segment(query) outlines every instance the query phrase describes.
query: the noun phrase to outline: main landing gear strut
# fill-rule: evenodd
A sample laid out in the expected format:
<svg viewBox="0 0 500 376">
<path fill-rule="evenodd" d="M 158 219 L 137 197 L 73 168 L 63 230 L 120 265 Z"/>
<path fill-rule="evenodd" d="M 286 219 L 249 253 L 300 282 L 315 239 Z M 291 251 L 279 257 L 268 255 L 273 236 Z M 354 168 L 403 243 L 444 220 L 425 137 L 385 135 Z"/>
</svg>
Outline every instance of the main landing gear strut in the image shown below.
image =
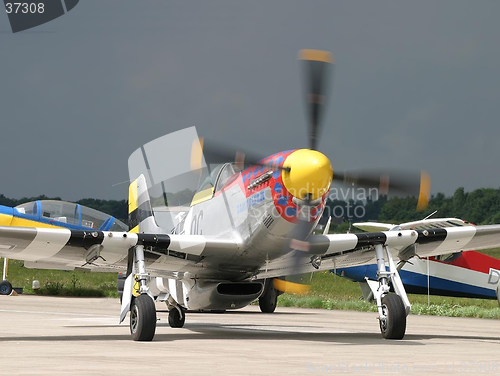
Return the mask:
<svg viewBox="0 0 500 376">
<path fill-rule="evenodd" d="M 144 248 L 141 244 L 135 247 L 135 262 L 138 272 L 135 277 L 139 284 L 139 289 L 140 295 L 132 300 L 130 316 L 130 329 L 133 339 L 137 341 L 151 341 L 154 336 L 156 328 L 156 309 L 153 297 L 149 295 L 149 290 L 147 286 L 147 282 L 148 274 L 146 273 L 144 259 Z"/>
<path fill-rule="evenodd" d="M 145 269 L 144 256 L 144 248 L 141 244 L 130 250 L 128 257 L 129 261 L 127 269 L 127 277 L 124 284 L 121 305 L 120 323 L 125 319 L 127 312 L 130 312 L 130 330 L 132 337 L 135 341 L 150 341 L 154 338 L 157 319 L 155 301 L 151 292 L 148 286 L 148 280 L 149 276 Z M 185 309 L 178 304 L 170 295 L 158 300 L 165 301 L 169 310 L 168 323 L 173 328 L 179 328 L 183 327 L 185 320 Z M 139 283 L 139 296 L 133 296 L 134 282 Z"/>
<path fill-rule="evenodd" d="M 123 321 L 128 311 L 130 311 L 130 330 L 132 337 L 135 341 L 151 341 L 155 334 L 157 317 L 155 303 L 147 285 L 147 281 L 148 275 L 145 268 L 144 257 L 144 247 L 139 245 L 129 251 L 129 261 L 127 273 L 128 275 L 125 281 L 122 298 L 120 322 Z M 139 284 L 139 291 L 140 295 L 136 297 L 132 296 L 133 286 L 136 280 Z M 137 271 L 136 275 L 133 270 Z"/>
<path fill-rule="evenodd" d="M 388 248 L 378 243 L 375 247 L 378 271 L 377 275 L 378 281 L 366 280 L 372 291 L 378 308 L 380 329 L 384 338 L 389 339 L 403 339 L 406 328 L 406 318 L 410 311 L 411 307 L 398 271 Z M 395 289 L 395 294 L 390 294 L 389 280 Z M 386 269 L 386 259 L 388 262 L 389 270 Z"/>
</svg>

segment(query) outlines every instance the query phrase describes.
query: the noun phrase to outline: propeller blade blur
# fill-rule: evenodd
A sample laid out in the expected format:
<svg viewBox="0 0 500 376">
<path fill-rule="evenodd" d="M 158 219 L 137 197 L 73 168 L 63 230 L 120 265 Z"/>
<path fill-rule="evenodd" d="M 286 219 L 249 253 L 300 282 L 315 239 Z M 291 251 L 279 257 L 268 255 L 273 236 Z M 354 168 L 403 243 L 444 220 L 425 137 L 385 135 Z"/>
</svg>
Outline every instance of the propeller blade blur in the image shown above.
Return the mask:
<svg viewBox="0 0 500 376">
<path fill-rule="evenodd" d="M 292 272 L 283 279 L 274 279 L 274 285 L 276 289 L 284 293 L 303 294 L 307 294 L 311 288 L 309 275 L 301 274 L 301 267 L 310 260 L 310 255 L 305 252 L 309 252 L 310 244 L 307 239 L 311 231 L 311 224 L 309 220 L 311 205 L 311 197 L 309 194 L 305 199 L 297 216 L 297 225 L 290 236 L 290 242 L 284 251 L 288 252 L 290 248 L 295 250 L 292 254 Z"/>
<path fill-rule="evenodd" d="M 289 293 L 302 295 L 306 294 L 311 290 L 311 286 L 308 284 L 301 283 L 275 278 L 274 279 L 274 286 L 277 290 L 282 292 L 285 293 Z"/>
<path fill-rule="evenodd" d="M 263 163 L 261 161 L 264 157 L 225 145 L 200 138 L 198 142 L 194 142 L 191 152 L 191 166 L 192 170 L 195 170 L 201 166 L 204 157 L 206 165 L 234 162 L 242 169 L 246 165 L 265 166 L 274 169 L 290 171 L 290 168 Z"/>
<path fill-rule="evenodd" d="M 426 171 L 422 171 L 418 174 L 413 174 L 405 172 L 386 172 L 368 171 L 370 172 L 356 171 L 351 172 L 346 171 L 342 172 L 335 172 L 333 176 L 333 180 L 338 181 L 344 184 L 365 188 L 377 188 L 379 195 L 396 194 L 400 195 L 413 196 L 418 197 L 417 210 L 424 210 L 428 206 L 430 194 L 430 177 Z"/>
<path fill-rule="evenodd" d="M 299 59 L 304 61 L 305 68 L 306 90 L 306 98 L 308 110 L 309 134 L 309 148 L 317 151 L 317 148 L 320 126 L 326 102 L 327 88 L 327 83 L 330 70 L 334 63 L 333 55 L 330 52 L 317 50 L 304 49 L 299 52 Z"/>
</svg>

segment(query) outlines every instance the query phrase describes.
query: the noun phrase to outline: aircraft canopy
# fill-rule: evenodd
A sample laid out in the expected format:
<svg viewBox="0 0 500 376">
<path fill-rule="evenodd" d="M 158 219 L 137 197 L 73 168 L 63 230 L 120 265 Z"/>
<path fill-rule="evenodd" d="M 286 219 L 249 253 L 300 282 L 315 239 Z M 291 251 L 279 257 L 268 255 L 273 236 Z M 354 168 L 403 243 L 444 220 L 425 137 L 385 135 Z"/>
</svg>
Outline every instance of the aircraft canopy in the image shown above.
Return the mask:
<svg viewBox="0 0 500 376">
<path fill-rule="evenodd" d="M 84 229 L 94 229 L 116 231 L 128 231 L 128 226 L 124 223 L 111 216 L 97 210 L 78 204 L 69 202 L 53 200 L 40 200 L 26 203 L 19 205 L 15 208 L 19 213 L 35 217 L 42 220 L 47 220 L 57 226 L 57 222 L 75 226 Z"/>
</svg>

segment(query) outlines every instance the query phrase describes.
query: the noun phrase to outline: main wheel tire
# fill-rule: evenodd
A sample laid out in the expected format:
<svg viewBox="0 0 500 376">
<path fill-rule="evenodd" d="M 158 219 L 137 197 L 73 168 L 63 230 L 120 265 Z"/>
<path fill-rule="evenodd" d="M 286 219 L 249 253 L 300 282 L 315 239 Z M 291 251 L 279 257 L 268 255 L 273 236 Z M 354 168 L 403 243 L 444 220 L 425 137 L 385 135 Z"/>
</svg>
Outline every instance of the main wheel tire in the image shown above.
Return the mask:
<svg viewBox="0 0 500 376">
<path fill-rule="evenodd" d="M 132 300 L 130 315 L 130 330 L 134 341 L 151 341 L 155 335 L 156 323 L 156 308 L 153 300 L 148 294 L 142 294 Z"/>
<path fill-rule="evenodd" d="M 183 313 L 181 314 L 178 309 L 174 307 L 174 308 L 169 311 L 168 320 L 170 327 L 175 328 L 181 328 L 184 326 L 185 320 L 185 314 Z"/>
<path fill-rule="evenodd" d="M 10 282 L 6 280 L 2 280 L 0 283 L 0 295 L 9 295 L 11 294 L 13 289 L 11 284 Z"/>
<path fill-rule="evenodd" d="M 261 312 L 266 313 L 272 313 L 276 310 L 278 293 L 274 285 L 274 281 L 275 280 L 271 279 L 266 282 L 265 291 L 259 298 L 259 305 Z"/>
<path fill-rule="evenodd" d="M 401 339 L 404 337 L 406 328 L 406 313 L 404 304 L 400 296 L 393 294 L 386 294 L 382 299 L 382 309 L 386 317 L 386 320 L 380 320 L 380 329 L 384 338 L 389 339 Z"/>
</svg>

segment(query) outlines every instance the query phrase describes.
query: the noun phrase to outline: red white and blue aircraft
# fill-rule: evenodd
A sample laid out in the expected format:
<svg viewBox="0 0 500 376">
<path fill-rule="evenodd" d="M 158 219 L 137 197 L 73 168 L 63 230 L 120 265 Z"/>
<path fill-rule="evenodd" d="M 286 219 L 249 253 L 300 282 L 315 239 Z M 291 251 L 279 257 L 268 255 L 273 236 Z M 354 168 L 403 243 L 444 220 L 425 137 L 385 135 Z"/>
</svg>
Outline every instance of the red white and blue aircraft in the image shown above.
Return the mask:
<svg viewBox="0 0 500 376">
<path fill-rule="evenodd" d="M 400 275 L 407 293 L 487 299 L 498 299 L 500 304 L 499 282 L 500 278 L 500 260 L 476 251 L 467 251 L 463 252 L 457 252 L 426 258 L 414 258 L 408 262 L 398 265 Z M 373 222 L 353 223 L 354 227 L 367 231 L 387 231 L 403 229 L 427 229 L 468 226 L 472 226 L 472 224 L 456 218 L 434 218 L 397 225 Z M 368 300 L 371 296 L 371 291 L 366 280 L 377 281 L 377 264 L 335 269 L 331 271 L 338 275 L 360 283 L 363 296 Z"/>
<path fill-rule="evenodd" d="M 161 153 L 150 152 L 161 140 L 154 140 L 134 152 L 129 160 L 129 172 L 132 181 L 129 192 L 129 232 L 92 230 L 0 227 L 0 256 L 40 263 L 66 269 L 77 268 L 84 264 L 96 270 L 122 270 L 126 272 L 120 322 L 130 313 L 130 331 L 134 340 L 151 341 L 155 335 L 157 317 L 155 300 L 165 302 L 169 310 L 169 324 L 173 327 L 183 327 L 187 310 L 210 309 L 220 310 L 241 308 L 258 299 L 262 312 L 274 312 L 278 291 L 302 291 L 301 285 L 286 280 L 292 275 L 377 262 L 377 284 L 372 290 L 378 309 L 379 326 L 384 339 L 403 339 L 410 305 L 396 265 L 396 261 L 406 261 L 415 256 L 428 257 L 464 250 L 500 247 L 500 225 L 371 232 L 356 234 L 314 235 L 313 230 L 323 212 L 332 181 L 352 183 L 408 193 L 417 188 L 420 206 L 425 207 L 429 193 L 429 179 L 425 176 L 416 187 L 397 175 L 365 173 L 334 173 L 329 159 L 317 150 L 320 116 L 326 100 L 325 74 L 333 63 L 332 55 L 323 51 L 305 50 L 300 53 L 308 75 L 307 99 L 309 107 L 309 148 L 279 152 L 266 158 L 257 158 L 228 153 L 222 148 L 213 149 L 195 139 L 191 147 L 191 160 L 185 161 L 179 153 L 169 154 L 173 149 L 182 153 L 182 145 L 174 140 L 186 131 L 175 132 L 168 139 L 174 141 L 155 149 Z M 204 163 L 208 171 L 187 209 L 176 214 L 175 228 L 164 228 L 157 223 L 153 209 L 162 197 L 149 194 L 158 187 L 167 199 L 169 191 L 163 187 L 161 173 L 167 174 L 184 162 L 192 167 L 186 175 L 201 177 Z M 140 161 L 144 174 L 135 174 L 140 168 L 131 168 L 131 160 Z M 212 167 L 214 157 L 231 162 Z M 139 284 L 140 296 L 133 296 L 134 282 Z M 389 293 L 389 283 L 394 287 L 395 293 Z"/>
</svg>

